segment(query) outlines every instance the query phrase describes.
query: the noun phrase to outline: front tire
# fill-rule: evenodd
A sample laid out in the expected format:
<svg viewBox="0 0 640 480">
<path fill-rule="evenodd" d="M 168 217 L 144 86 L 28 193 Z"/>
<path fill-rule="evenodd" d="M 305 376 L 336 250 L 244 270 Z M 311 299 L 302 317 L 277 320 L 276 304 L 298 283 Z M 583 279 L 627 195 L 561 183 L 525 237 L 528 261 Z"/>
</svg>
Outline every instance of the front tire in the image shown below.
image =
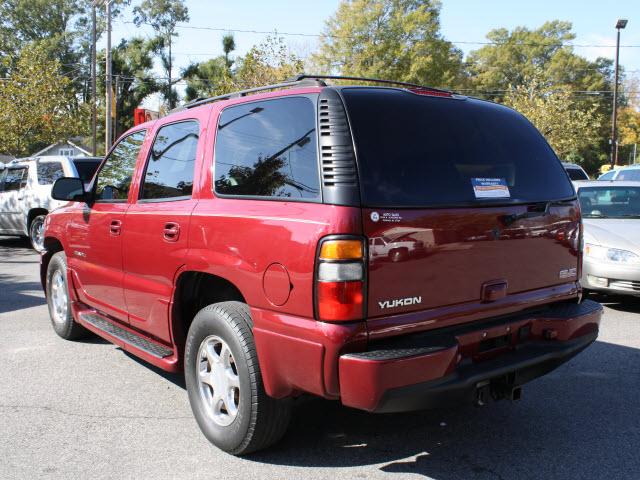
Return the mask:
<svg viewBox="0 0 640 480">
<path fill-rule="evenodd" d="M 68 340 L 75 340 L 87 336 L 89 332 L 81 325 L 74 320 L 71 309 L 71 305 L 67 280 L 67 266 L 65 252 L 57 252 L 51 258 L 47 269 L 46 282 L 46 298 L 52 325 L 55 332 L 62 338 Z"/>
<path fill-rule="evenodd" d="M 223 302 L 210 305 L 200 310 L 190 326 L 186 342 L 184 367 L 186 384 L 190 403 L 199 427 L 208 440 L 221 449 L 235 455 L 242 455 L 266 448 L 281 439 L 288 426 L 291 414 L 290 399 L 277 400 L 267 396 L 263 384 L 251 327 L 252 323 L 248 306 L 240 302 Z"/>
<path fill-rule="evenodd" d="M 32 248 L 38 252 L 44 251 L 44 223 L 46 215 L 39 215 L 33 218 L 29 226 L 29 239 L 31 243 Z"/>
</svg>

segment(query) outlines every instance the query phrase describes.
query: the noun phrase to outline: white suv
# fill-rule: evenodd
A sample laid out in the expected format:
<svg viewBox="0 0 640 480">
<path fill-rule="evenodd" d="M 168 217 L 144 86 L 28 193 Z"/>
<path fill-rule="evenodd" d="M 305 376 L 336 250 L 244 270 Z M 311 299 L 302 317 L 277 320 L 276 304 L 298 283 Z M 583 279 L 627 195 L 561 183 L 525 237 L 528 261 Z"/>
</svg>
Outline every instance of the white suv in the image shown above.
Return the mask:
<svg viewBox="0 0 640 480">
<path fill-rule="evenodd" d="M 53 183 L 60 177 L 81 177 L 86 184 L 90 181 L 102 159 L 91 157 L 78 157 L 48 156 L 14 160 L 6 165 L 0 164 L 0 235 L 17 235 L 29 237 L 33 248 L 40 252 L 43 248 L 43 229 L 44 219 L 48 212 L 66 203 L 51 199 L 50 193 Z"/>
</svg>

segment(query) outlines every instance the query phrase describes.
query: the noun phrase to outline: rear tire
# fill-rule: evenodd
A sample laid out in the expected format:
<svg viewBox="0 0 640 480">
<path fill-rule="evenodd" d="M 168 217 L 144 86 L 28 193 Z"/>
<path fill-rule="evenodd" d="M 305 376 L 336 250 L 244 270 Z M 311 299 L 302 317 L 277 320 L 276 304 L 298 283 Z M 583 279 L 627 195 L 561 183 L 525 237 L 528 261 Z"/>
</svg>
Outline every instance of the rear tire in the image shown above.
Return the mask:
<svg viewBox="0 0 640 480">
<path fill-rule="evenodd" d="M 74 320 L 71 309 L 71 304 L 67 281 L 67 266 L 65 252 L 57 252 L 51 258 L 47 269 L 46 282 L 46 294 L 48 307 L 51 321 L 54 331 L 62 338 L 68 340 L 75 340 L 85 337 L 89 334 L 88 330 Z"/>
<path fill-rule="evenodd" d="M 29 225 L 29 239 L 31 243 L 32 248 L 38 252 L 44 251 L 44 222 L 47 215 L 39 215 L 32 219 Z"/>
<path fill-rule="evenodd" d="M 184 367 L 186 384 L 192 411 L 201 430 L 208 440 L 219 448 L 234 455 L 243 455 L 266 448 L 280 440 L 286 431 L 291 417 L 291 399 L 276 400 L 268 396 L 264 389 L 252 331 L 252 323 L 248 306 L 240 302 L 231 301 L 212 304 L 200 310 L 190 326 L 186 342 Z"/>
</svg>

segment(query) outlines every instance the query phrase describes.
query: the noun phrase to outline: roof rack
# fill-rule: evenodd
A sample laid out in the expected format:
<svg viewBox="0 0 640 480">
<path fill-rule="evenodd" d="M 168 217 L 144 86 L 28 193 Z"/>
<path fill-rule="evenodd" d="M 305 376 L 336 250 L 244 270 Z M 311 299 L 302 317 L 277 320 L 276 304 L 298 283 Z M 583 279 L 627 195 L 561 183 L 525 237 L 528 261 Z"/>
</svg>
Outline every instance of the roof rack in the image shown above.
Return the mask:
<svg viewBox="0 0 640 480">
<path fill-rule="evenodd" d="M 395 85 L 443 93 L 454 94 L 454 92 L 442 89 L 411 83 L 366 77 L 349 76 L 329 75 L 319 75 L 299 74 L 289 79 L 288 81 L 301 81 L 306 79 L 325 80 L 346 80 L 359 81 L 372 82 L 391 85 Z"/>
<path fill-rule="evenodd" d="M 197 107 L 206 104 L 229 99 L 241 97 L 251 94 L 271 90 L 282 89 L 297 86 L 311 85 L 316 86 L 328 86 L 324 80 L 346 80 L 372 82 L 377 83 L 400 86 L 452 95 L 455 93 L 450 91 L 411 83 L 364 77 L 350 76 L 298 74 L 281 83 L 252 88 L 212 97 L 204 98 L 198 98 L 182 106 L 172 110 L 171 113 Z"/>
<path fill-rule="evenodd" d="M 250 94 L 264 91 L 273 90 L 297 86 L 311 85 L 316 86 L 326 86 L 326 83 L 321 80 L 310 77 L 298 80 L 294 78 L 281 83 L 252 88 L 208 98 L 199 98 L 171 111 L 173 112 L 188 109 L 218 101 L 241 97 Z"/>
</svg>

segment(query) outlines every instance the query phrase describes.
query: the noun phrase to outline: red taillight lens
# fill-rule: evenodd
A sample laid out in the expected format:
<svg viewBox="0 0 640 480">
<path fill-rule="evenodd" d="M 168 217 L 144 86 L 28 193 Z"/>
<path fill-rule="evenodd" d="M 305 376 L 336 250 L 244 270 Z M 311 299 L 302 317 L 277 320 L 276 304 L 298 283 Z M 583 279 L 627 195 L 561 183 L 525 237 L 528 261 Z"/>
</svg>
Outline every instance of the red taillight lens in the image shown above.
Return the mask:
<svg viewBox="0 0 640 480">
<path fill-rule="evenodd" d="M 352 281 L 348 282 L 317 282 L 317 299 L 318 315 L 320 320 L 331 321 L 345 321 L 362 319 L 364 298 L 362 281 Z"/>
<path fill-rule="evenodd" d="M 365 289 L 365 281 L 364 244 L 363 240 L 346 237 L 335 236 L 323 240 L 318 251 L 318 255 L 315 282 L 315 298 L 317 319 L 323 321 L 349 321 L 364 319 Z"/>
</svg>

